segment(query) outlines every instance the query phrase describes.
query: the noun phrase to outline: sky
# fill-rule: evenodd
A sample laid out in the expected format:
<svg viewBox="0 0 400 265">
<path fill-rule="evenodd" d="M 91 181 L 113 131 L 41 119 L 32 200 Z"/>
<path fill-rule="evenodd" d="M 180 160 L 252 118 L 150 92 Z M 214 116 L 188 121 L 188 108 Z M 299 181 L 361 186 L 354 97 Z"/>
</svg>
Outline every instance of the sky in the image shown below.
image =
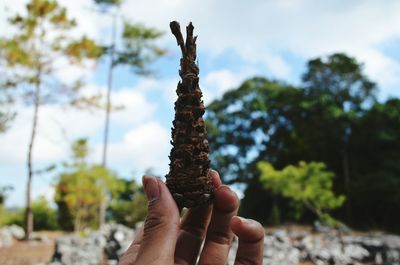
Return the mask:
<svg viewBox="0 0 400 265">
<path fill-rule="evenodd" d="M 257 75 L 280 80 L 293 84 L 299 84 L 306 62 L 312 58 L 329 55 L 335 52 L 345 52 L 363 63 L 365 73 L 380 86 L 378 97 L 381 101 L 391 97 L 400 97 L 400 1 L 394 0 L 377 1 L 371 0 L 337 1 L 297 0 L 255 0 L 251 1 L 235 0 L 152 0 L 146 1 L 126 0 L 121 8 L 122 15 L 134 22 L 139 22 L 166 32 L 157 43 L 168 50 L 167 55 L 151 66 L 158 73 L 152 78 L 139 77 L 126 68 L 116 68 L 111 102 L 117 105 L 123 105 L 124 109 L 112 113 L 108 159 L 108 166 L 122 177 L 139 181 L 142 174 L 149 170 L 162 177 L 168 172 L 168 156 L 170 149 L 170 129 L 174 115 L 173 104 L 176 98 L 175 89 L 179 78 L 178 74 L 180 51 L 169 29 L 169 21 L 178 20 L 182 29 L 191 21 L 198 36 L 198 55 L 200 70 L 200 85 L 203 90 L 206 104 L 222 96 L 225 91 L 237 87 L 246 79 Z M 33 155 L 36 170 L 55 164 L 59 165 L 70 158 L 70 145 L 75 139 L 86 137 L 90 145 L 90 162 L 100 163 L 104 122 L 104 113 L 100 111 L 83 111 L 52 104 L 40 107 L 38 133 Z M 0 135 L 0 186 L 10 185 L 14 187 L 7 201 L 7 206 L 24 206 L 27 179 L 26 157 L 33 107 L 17 103 L 14 109 L 19 113 L 6 133 Z M 67 7 L 71 16 L 77 19 L 79 27 L 73 34 L 77 36 L 84 34 L 104 43 L 109 43 L 111 18 L 94 12 L 92 0 L 71 1 L 60 0 L 60 4 Z M 68 66 L 56 74 L 59 79 L 67 81 L 74 77 L 84 76 L 86 83 L 84 90 L 88 93 L 106 92 L 107 60 L 85 69 Z M 23 11 L 26 0 L 0 0 L 0 36 L 10 36 L 14 32 L 5 19 L 12 14 Z M 53 173 L 35 176 L 33 183 L 33 197 L 44 196 L 50 200 L 55 196 L 53 186 L 57 176 Z"/>
</svg>

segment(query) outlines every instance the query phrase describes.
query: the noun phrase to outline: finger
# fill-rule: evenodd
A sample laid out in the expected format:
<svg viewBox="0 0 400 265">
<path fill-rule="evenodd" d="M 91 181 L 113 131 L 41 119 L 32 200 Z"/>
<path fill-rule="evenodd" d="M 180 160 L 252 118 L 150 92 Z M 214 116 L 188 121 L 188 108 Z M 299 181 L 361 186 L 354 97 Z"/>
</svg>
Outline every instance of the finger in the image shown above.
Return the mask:
<svg viewBox="0 0 400 265">
<path fill-rule="evenodd" d="M 199 264 L 211 264 L 216 265 L 221 264 L 225 265 L 233 236 L 230 226 L 230 219 L 237 214 L 239 203 L 236 195 L 227 185 L 221 185 L 214 193 L 214 205 L 211 220 L 208 229 L 203 249 L 200 257 Z"/>
<path fill-rule="evenodd" d="M 182 265 L 191 264 L 195 264 L 203 241 L 205 236 L 207 227 L 210 221 L 212 206 L 202 206 L 190 209 L 189 209 L 183 218 L 181 225 L 181 230 L 177 241 L 175 253 L 175 263 Z"/>
<path fill-rule="evenodd" d="M 203 241 L 211 218 L 212 205 L 204 207 L 198 207 L 189 209 L 185 214 L 181 223 L 181 230 L 178 239 L 175 252 L 175 263 L 183 265 L 188 264 L 195 264 Z M 209 175 L 212 181 L 215 190 L 222 184 L 218 173 L 214 170 L 210 170 Z"/>
<path fill-rule="evenodd" d="M 144 225 L 143 236 L 137 256 L 135 264 L 173 264 L 175 247 L 178 235 L 180 218 L 177 206 L 165 184 L 159 180 L 153 177 L 145 176 L 143 179 L 143 184 L 148 201 L 148 213 Z"/>
<path fill-rule="evenodd" d="M 118 264 L 119 265 L 131 265 L 135 264 L 135 263 L 138 253 L 143 237 L 143 226 L 141 226 L 141 227 L 138 231 L 133 242 L 132 243 L 121 258 Z"/>
<path fill-rule="evenodd" d="M 233 232 L 237 235 L 239 239 L 239 243 L 235 261 L 235 265 L 262 264 L 263 257 L 264 243 L 264 230 L 260 223 L 250 219 L 245 219 L 240 217 L 234 216 L 231 221 L 231 227 Z"/>
<path fill-rule="evenodd" d="M 211 178 L 214 188 L 216 189 L 222 184 L 219 173 L 216 171 L 212 169 L 211 169 L 209 173 L 209 175 Z"/>
</svg>

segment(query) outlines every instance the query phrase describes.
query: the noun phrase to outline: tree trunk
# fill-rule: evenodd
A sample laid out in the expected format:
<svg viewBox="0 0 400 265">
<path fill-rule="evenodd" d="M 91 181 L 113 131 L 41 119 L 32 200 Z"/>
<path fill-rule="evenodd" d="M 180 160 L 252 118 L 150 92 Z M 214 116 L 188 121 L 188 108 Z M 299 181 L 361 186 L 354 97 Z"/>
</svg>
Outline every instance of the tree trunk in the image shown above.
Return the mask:
<svg viewBox="0 0 400 265">
<path fill-rule="evenodd" d="M 348 154 L 346 149 L 343 149 L 342 152 L 342 162 L 344 179 L 344 183 L 346 195 L 346 201 L 347 199 L 346 206 L 346 214 L 347 222 L 350 223 L 351 223 L 352 217 L 351 198 L 350 189 L 350 182 L 349 163 Z"/>
<path fill-rule="evenodd" d="M 110 63 L 108 71 L 108 84 L 107 88 L 106 107 L 104 135 L 103 149 L 102 164 L 106 168 L 107 160 L 108 137 L 109 131 L 109 125 L 111 106 L 111 95 L 113 78 L 114 60 L 115 49 L 116 35 L 116 15 L 113 15 L 112 35 L 112 39 L 110 55 Z"/>
<path fill-rule="evenodd" d="M 106 109 L 105 121 L 104 136 L 103 149 L 102 164 L 103 168 L 107 166 L 107 156 L 108 142 L 109 126 L 111 107 L 111 95 L 113 78 L 114 60 L 115 49 L 116 41 L 116 14 L 113 15 L 112 34 L 111 46 L 110 57 L 110 63 L 108 73 L 108 84 L 107 88 Z M 99 224 L 100 228 L 104 226 L 105 220 L 105 212 L 107 207 L 106 204 L 106 198 L 102 198 L 99 202 Z"/>
<path fill-rule="evenodd" d="M 27 163 L 28 171 L 28 177 L 26 195 L 26 202 L 25 225 L 25 239 L 27 240 L 31 239 L 31 235 L 33 230 L 33 221 L 32 202 L 31 193 L 33 174 L 33 163 L 32 159 L 33 155 L 33 149 L 36 136 L 37 125 L 38 119 L 38 115 L 40 103 L 40 79 L 39 77 L 36 84 L 34 100 L 34 113 L 32 127 L 31 135 L 28 150 L 28 159 Z M 40 77 L 40 70 L 38 75 Z"/>
</svg>

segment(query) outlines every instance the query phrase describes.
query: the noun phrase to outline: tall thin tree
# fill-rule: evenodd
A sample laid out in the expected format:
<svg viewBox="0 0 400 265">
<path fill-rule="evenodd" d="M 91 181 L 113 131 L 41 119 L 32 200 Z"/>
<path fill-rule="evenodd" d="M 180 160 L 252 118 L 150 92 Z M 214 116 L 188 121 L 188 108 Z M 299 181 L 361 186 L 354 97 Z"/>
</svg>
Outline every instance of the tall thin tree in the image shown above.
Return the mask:
<svg viewBox="0 0 400 265">
<path fill-rule="evenodd" d="M 164 50 L 155 45 L 154 41 L 160 37 L 162 33 L 156 29 L 144 27 L 143 25 L 131 23 L 124 19 L 120 11 L 120 7 L 124 1 L 121 0 L 94 0 L 101 13 L 110 16 L 112 20 L 111 27 L 111 42 L 105 46 L 103 57 L 108 57 L 109 62 L 106 98 L 104 132 L 103 141 L 102 164 L 103 168 L 107 166 L 107 159 L 110 119 L 110 114 L 112 109 L 111 94 L 113 87 L 113 75 L 115 67 L 119 65 L 124 65 L 128 66 L 138 74 L 145 75 L 150 73 L 147 67 L 153 61 L 165 53 Z M 99 213 L 100 227 L 105 223 L 106 201 L 100 201 Z M 118 22 L 123 20 L 123 28 L 121 38 L 117 38 Z M 98 185 L 103 185 L 100 180 Z M 116 45 L 120 43 L 122 45 Z"/>
<path fill-rule="evenodd" d="M 63 60 L 69 63 L 84 65 L 84 61 L 99 58 L 101 50 L 94 41 L 87 37 L 73 38 L 70 31 L 77 26 L 76 21 L 68 17 L 66 8 L 59 5 L 57 1 L 47 0 L 30 0 L 26 7 L 26 13 L 12 16 L 9 20 L 10 25 L 19 30 L 10 38 L 0 38 L 1 64 L 4 68 L 7 75 L 2 77 L 7 81 L 3 85 L 20 91 L 27 103 L 33 106 L 33 116 L 27 156 L 27 165 L 28 173 L 26 193 L 26 238 L 30 239 L 33 228 L 33 215 L 31 205 L 31 190 L 34 173 L 33 161 L 33 153 L 37 132 L 40 107 L 47 103 L 55 103 L 60 102 L 78 105 L 83 102 L 88 102 L 95 98 L 84 98 L 79 95 L 82 84 L 81 80 L 65 83 L 61 82 L 56 73 L 68 65 L 62 65 Z"/>
<path fill-rule="evenodd" d="M 109 64 L 108 69 L 105 115 L 102 161 L 103 166 L 107 166 L 107 155 L 109 131 L 110 115 L 112 108 L 111 93 L 113 89 L 113 77 L 114 69 L 121 64 L 129 67 L 137 74 L 142 75 L 147 75 L 153 72 L 148 68 L 149 64 L 165 54 L 165 50 L 161 48 L 155 43 L 158 38 L 162 36 L 163 33 L 153 28 L 146 27 L 138 23 L 132 23 L 125 19 L 121 13 L 120 8 L 123 3 L 123 0 L 94 0 L 101 13 L 107 15 L 112 19 L 111 26 L 111 39 L 110 43 L 104 46 L 104 57 L 108 57 Z M 119 21 L 122 21 L 122 33 L 119 39 L 117 37 L 118 27 Z"/>
</svg>

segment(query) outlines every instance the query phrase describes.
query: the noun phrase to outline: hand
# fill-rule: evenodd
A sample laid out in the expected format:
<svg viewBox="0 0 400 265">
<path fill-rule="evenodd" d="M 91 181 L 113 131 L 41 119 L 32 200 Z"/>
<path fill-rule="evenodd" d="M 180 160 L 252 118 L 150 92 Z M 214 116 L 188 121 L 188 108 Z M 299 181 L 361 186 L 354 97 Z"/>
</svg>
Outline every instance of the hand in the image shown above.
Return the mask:
<svg viewBox="0 0 400 265">
<path fill-rule="evenodd" d="M 215 189 L 213 206 L 192 208 L 188 210 L 180 221 L 179 211 L 169 191 L 163 182 L 153 177 L 143 176 L 143 184 L 148 200 L 148 214 L 144 224 L 144 228 L 139 231 L 133 242 L 121 259 L 118 265 L 167 265 L 178 264 L 182 265 L 199 264 L 226 265 L 228 253 L 233 239 L 233 233 L 239 237 L 239 246 L 236 254 L 235 265 L 254 264 L 262 264 L 264 241 L 264 229 L 258 222 L 236 216 L 239 205 L 238 197 L 228 186 L 222 185 L 217 171 L 210 171 Z M 204 240 L 204 245 L 201 254 L 200 249 Z"/>
</svg>

